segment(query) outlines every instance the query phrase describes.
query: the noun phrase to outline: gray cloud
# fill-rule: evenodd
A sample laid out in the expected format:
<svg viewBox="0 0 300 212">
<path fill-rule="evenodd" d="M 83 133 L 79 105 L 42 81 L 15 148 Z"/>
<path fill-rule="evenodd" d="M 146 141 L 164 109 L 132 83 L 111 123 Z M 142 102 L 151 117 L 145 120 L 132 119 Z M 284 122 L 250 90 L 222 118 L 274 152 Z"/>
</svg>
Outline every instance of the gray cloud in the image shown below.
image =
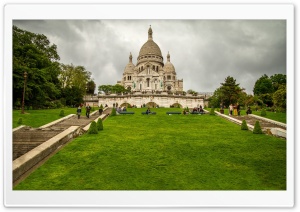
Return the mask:
<svg viewBox="0 0 300 212">
<path fill-rule="evenodd" d="M 279 20 L 16 20 L 13 24 L 25 30 L 46 35 L 52 43 L 56 44 L 61 58 L 61 63 L 68 64 L 81 65 L 91 72 L 97 86 L 104 84 L 114 84 L 122 78 L 123 71 L 128 61 L 129 53 L 132 52 L 134 64 L 141 48 L 146 41 L 149 24 L 153 30 L 153 39 L 159 45 L 166 63 L 166 56 L 169 50 L 171 57 L 171 61 L 175 67 L 178 79 L 184 79 L 184 90 L 192 89 L 201 92 L 213 92 L 228 75 L 235 78 L 241 87 L 245 88 L 247 93 L 251 93 L 256 80 L 265 73 L 269 76 L 280 73 L 286 74 L 286 22 Z"/>
</svg>

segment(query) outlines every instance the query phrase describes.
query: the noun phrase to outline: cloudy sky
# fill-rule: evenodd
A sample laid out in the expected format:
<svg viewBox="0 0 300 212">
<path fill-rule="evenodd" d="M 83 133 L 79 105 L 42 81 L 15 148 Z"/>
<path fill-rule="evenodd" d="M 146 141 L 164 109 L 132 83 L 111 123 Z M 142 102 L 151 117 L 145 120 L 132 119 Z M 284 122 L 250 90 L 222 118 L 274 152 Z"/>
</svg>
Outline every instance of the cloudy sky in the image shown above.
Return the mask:
<svg viewBox="0 0 300 212">
<path fill-rule="evenodd" d="M 199 92 L 212 92 L 216 90 L 228 75 L 234 77 L 241 87 L 245 88 L 247 93 L 252 93 L 255 81 L 264 74 L 270 76 L 276 74 L 286 74 L 286 22 L 279 20 L 19 20 L 12 23 L 24 30 L 46 35 L 52 43 L 56 44 L 61 63 L 84 66 L 88 71 L 92 72 L 92 76 L 97 86 L 105 84 L 114 84 L 121 79 L 125 67 L 129 60 L 130 51 L 133 56 L 133 63 L 136 64 L 138 55 L 141 47 L 147 41 L 149 25 L 151 25 L 153 32 L 153 39 L 159 46 L 163 55 L 165 64 L 168 51 L 171 57 L 171 61 L 175 67 L 178 79 L 183 79 L 184 90 L 192 89 Z"/>
</svg>

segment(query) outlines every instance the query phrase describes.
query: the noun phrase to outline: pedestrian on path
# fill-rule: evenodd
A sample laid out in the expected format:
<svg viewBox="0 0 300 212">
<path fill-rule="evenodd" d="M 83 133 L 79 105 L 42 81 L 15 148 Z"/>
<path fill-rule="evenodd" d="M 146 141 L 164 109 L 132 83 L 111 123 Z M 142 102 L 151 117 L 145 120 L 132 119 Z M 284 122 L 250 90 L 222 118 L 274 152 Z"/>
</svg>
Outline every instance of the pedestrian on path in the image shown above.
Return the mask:
<svg viewBox="0 0 300 212">
<path fill-rule="evenodd" d="M 91 107 L 90 108 L 89 104 L 87 104 L 86 109 L 86 117 L 89 118 Z"/>
<path fill-rule="evenodd" d="M 232 115 L 233 109 L 233 105 L 231 104 L 230 103 L 229 110 L 229 115 L 233 116 Z"/>
<path fill-rule="evenodd" d="M 81 106 L 79 105 L 77 109 L 78 120 L 79 118 L 80 120 L 81 110 Z"/>
</svg>

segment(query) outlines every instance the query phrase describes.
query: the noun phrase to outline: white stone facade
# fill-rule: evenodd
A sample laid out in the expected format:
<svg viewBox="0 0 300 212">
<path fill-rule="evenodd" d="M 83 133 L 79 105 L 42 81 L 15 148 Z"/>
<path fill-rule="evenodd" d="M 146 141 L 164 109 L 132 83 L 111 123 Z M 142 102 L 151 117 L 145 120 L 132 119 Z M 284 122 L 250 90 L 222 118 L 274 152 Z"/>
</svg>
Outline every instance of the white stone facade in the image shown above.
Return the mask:
<svg viewBox="0 0 300 212">
<path fill-rule="evenodd" d="M 163 57 L 159 46 L 153 41 L 151 25 L 148 31 L 148 39 L 146 43 L 141 47 L 137 60 L 137 64 L 135 66 L 132 62 L 132 56 L 130 52 L 129 61 L 124 70 L 122 80 L 117 82 L 117 83 L 134 92 L 138 91 L 142 92 L 147 92 L 166 91 L 176 93 L 182 93 L 183 89 L 183 80 L 178 80 L 175 68 L 170 61 L 170 54 L 168 53 L 167 57 L 167 61 L 164 65 Z"/>
</svg>

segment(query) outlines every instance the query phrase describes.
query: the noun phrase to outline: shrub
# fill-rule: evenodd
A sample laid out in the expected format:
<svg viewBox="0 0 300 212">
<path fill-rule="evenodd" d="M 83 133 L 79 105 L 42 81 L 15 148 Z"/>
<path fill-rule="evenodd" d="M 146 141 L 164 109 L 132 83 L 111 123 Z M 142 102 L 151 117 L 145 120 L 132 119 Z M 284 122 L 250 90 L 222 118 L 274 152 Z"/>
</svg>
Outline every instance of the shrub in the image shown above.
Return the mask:
<svg viewBox="0 0 300 212">
<path fill-rule="evenodd" d="M 64 110 L 61 110 L 59 114 L 59 116 L 63 117 L 64 115 Z"/>
<path fill-rule="evenodd" d="M 266 111 L 267 110 L 263 109 L 261 111 L 261 116 L 266 116 Z"/>
<path fill-rule="evenodd" d="M 248 130 L 248 126 L 247 125 L 246 120 L 244 120 L 242 121 L 241 130 Z"/>
<path fill-rule="evenodd" d="M 111 116 L 116 116 L 116 110 L 117 109 L 113 108 L 111 114 Z"/>
<path fill-rule="evenodd" d="M 259 121 L 256 121 L 253 132 L 253 134 L 263 134 L 261 127 L 259 123 Z"/>
<path fill-rule="evenodd" d="M 214 110 L 216 110 L 212 107 L 210 111 L 210 115 L 215 115 Z"/>
<path fill-rule="evenodd" d="M 102 109 L 103 109 L 103 105 L 101 104 L 99 108 Z"/>
<path fill-rule="evenodd" d="M 89 134 L 98 134 L 97 125 L 95 121 L 92 121 L 90 127 L 88 131 Z"/>
<path fill-rule="evenodd" d="M 98 131 L 103 130 L 103 123 L 101 118 L 99 118 L 97 122 L 97 129 Z"/>
<path fill-rule="evenodd" d="M 22 118 L 19 118 L 17 124 L 20 125 L 23 123 Z"/>
</svg>

